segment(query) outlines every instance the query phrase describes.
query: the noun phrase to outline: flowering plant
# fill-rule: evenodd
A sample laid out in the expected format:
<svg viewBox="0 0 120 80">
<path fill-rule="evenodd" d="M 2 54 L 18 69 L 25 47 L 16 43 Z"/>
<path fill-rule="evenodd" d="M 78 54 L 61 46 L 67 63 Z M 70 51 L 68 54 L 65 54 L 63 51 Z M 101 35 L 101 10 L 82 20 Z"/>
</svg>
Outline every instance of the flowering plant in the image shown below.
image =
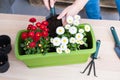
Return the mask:
<svg viewBox="0 0 120 80">
<path fill-rule="evenodd" d="M 56 49 L 56 52 L 60 54 L 64 52 L 66 53 L 70 53 L 70 51 L 77 50 L 79 50 L 81 45 L 84 45 L 86 47 L 88 46 L 87 42 L 87 38 L 86 35 L 90 30 L 90 26 L 88 24 L 84 25 L 81 25 L 79 21 L 80 21 L 80 16 L 78 15 L 74 15 L 76 16 L 68 16 L 66 20 L 67 23 L 64 27 L 62 26 L 57 27 L 56 32 L 57 36 L 53 38 L 50 39 L 51 44 L 52 42 L 52 47 L 53 45 Z"/>
<path fill-rule="evenodd" d="M 25 52 L 25 54 L 31 54 L 40 53 L 44 54 L 48 52 L 49 48 L 49 44 L 48 46 L 49 42 L 49 32 L 48 34 L 49 30 L 47 27 L 48 26 L 48 22 L 46 21 L 39 22 L 39 20 L 37 23 L 36 18 L 30 18 L 29 20 L 30 24 L 28 26 L 26 31 L 22 32 L 21 37 L 22 41 L 21 46 Z"/>
</svg>

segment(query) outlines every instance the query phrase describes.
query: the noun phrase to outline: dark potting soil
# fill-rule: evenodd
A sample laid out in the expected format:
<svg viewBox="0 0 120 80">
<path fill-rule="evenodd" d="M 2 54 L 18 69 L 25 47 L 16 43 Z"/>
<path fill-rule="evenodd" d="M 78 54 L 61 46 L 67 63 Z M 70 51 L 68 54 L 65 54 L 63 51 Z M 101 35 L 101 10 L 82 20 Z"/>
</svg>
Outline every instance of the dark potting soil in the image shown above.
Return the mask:
<svg viewBox="0 0 120 80">
<path fill-rule="evenodd" d="M 48 26 L 49 30 L 49 36 L 52 37 L 56 37 L 57 36 L 56 32 L 56 28 L 63 25 L 62 23 L 62 19 L 58 20 L 57 17 L 59 15 L 54 15 L 56 16 L 53 16 L 47 19 L 47 20 L 49 24 Z"/>
</svg>

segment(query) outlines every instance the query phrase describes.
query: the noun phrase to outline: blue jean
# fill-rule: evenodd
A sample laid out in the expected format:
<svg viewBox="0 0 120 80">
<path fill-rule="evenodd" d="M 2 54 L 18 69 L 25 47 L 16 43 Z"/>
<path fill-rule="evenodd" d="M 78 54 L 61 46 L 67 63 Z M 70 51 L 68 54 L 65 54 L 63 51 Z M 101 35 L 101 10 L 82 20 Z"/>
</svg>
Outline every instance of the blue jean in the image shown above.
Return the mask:
<svg viewBox="0 0 120 80">
<path fill-rule="evenodd" d="M 85 7 L 86 13 L 88 18 L 91 19 L 101 19 L 101 15 L 100 4 L 100 0 L 89 0 Z"/>
<path fill-rule="evenodd" d="M 100 4 L 100 0 L 89 0 L 85 7 L 86 11 L 86 13 L 89 19 L 101 19 L 101 15 Z M 120 16 L 120 0 L 115 0 L 116 6 L 117 6 L 117 10 L 118 10 Z"/>
<path fill-rule="evenodd" d="M 120 16 L 120 0 L 115 0 L 115 1 L 117 8 L 119 14 Z"/>
</svg>

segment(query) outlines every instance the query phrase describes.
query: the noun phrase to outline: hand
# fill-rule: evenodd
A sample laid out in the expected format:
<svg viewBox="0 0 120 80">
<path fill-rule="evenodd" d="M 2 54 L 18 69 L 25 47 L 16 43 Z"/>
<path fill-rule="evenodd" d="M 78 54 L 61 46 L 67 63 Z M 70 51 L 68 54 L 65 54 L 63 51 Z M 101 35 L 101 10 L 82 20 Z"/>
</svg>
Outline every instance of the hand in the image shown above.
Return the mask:
<svg viewBox="0 0 120 80">
<path fill-rule="evenodd" d="M 50 6 L 53 7 L 56 1 L 56 0 L 43 0 L 45 7 L 49 10 L 50 10 Z M 49 1 L 50 1 L 50 5 L 49 6 Z"/>
<path fill-rule="evenodd" d="M 80 8 L 76 6 L 78 5 L 73 5 L 75 4 L 71 5 L 64 9 L 61 13 L 57 18 L 58 19 L 60 19 L 68 16 L 72 16 L 78 14 L 81 9 L 78 9 Z"/>
<path fill-rule="evenodd" d="M 88 1 L 89 0 L 76 0 L 73 4 L 64 9 L 61 13 L 57 18 L 58 19 L 63 19 L 61 20 L 65 23 L 64 24 L 67 22 L 65 21 L 67 16 L 73 16 L 79 13 L 79 11 L 81 11 L 85 5 Z"/>
<path fill-rule="evenodd" d="M 66 18 L 69 16 L 73 16 L 77 14 L 78 14 L 81 9 L 82 8 L 80 8 L 76 5 L 72 4 L 74 5 L 71 5 L 64 9 L 61 14 L 56 18 L 58 19 L 62 19 L 63 26 L 64 25 L 66 24 Z"/>
</svg>

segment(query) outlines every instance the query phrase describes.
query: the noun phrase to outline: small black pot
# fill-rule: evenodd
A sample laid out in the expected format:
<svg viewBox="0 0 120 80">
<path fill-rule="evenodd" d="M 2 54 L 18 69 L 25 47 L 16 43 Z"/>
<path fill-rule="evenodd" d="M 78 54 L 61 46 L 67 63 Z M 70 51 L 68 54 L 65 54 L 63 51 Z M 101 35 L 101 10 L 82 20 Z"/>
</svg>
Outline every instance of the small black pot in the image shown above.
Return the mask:
<svg viewBox="0 0 120 80">
<path fill-rule="evenodd" d="M 58 20 L 57 17 L 59 15 L 54 15 L 56 16 L 52 16 L 47 19 L 47 20 L 49 24 L 48 26 L 49 30 L 49 36 L 52 37 L 56 37 L 57 36 L 56 32 L 56 28 L 63 25 L 62 23 L 62 19 Z"/>
<path fill-rule="evenodd" d="M 0 54 L 0 73 L 2 73 L 6 72 L 9 68 L 10 64 L 9 66 L 8 58 L 7 54 L 1 53 Z"/>
<path fill-rule="evenodd" d="M 5 35 L 1 35 L 0 38 L 0 53 L 8 54 L 11 50 L 12 49 L 11 44 L 11 40 L 9 36 Z"/>
</svg>

